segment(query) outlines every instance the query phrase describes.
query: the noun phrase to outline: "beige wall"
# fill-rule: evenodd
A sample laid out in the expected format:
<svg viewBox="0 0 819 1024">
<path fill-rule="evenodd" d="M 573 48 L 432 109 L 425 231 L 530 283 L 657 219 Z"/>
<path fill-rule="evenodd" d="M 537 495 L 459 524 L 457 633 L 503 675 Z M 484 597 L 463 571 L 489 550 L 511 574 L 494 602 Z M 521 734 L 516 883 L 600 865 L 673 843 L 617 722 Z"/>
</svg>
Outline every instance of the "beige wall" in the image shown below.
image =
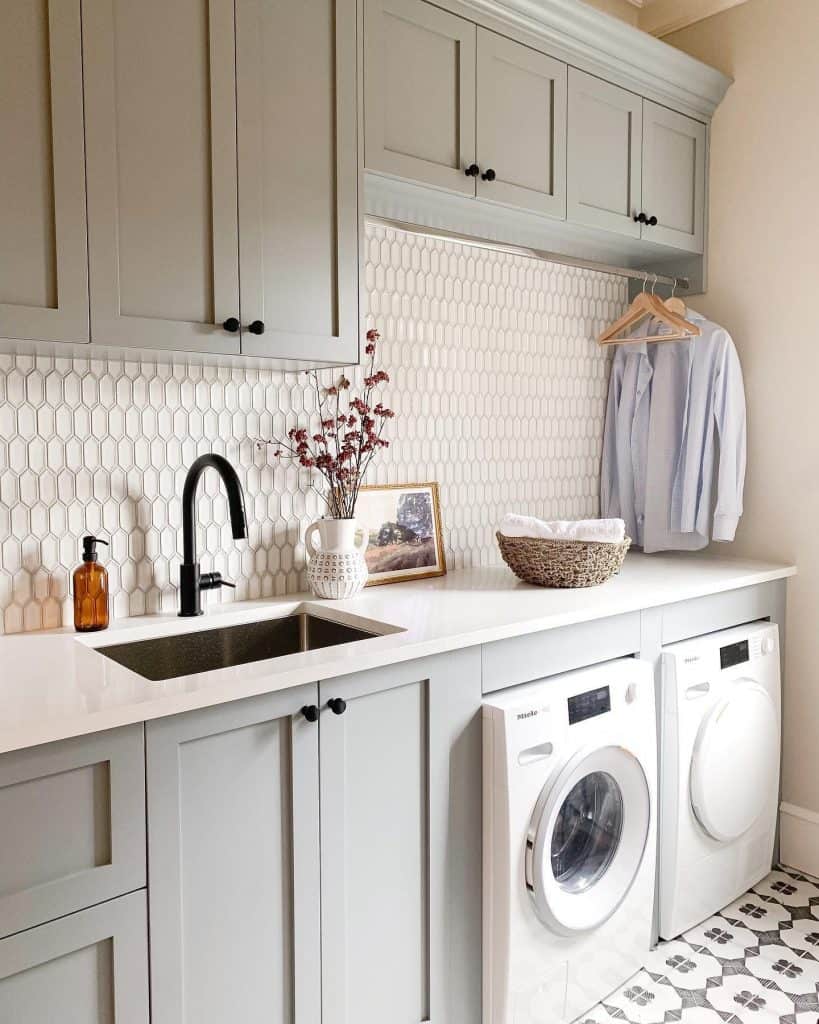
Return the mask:
<svg viewBox="0 0 819 1024">
<path fill-rule="evenodd" d="M 819 247 L 819 129 L 819 74 L 815 60 L 819 29 L 817 0 L 753 0 L 668 37 L 667 41 L 734 76 L 735 81 L 714 120 L 712 133 L 710 279 L 708 295 L 695 304 L 731 331 L 743 362 L 749 409 L 749 461 L 744 515 L 736 547 L 744 553 L 796 561 L 800 574 L 789 586 L 787 673 L 785 689 L 784 800 L 799 807 L 819 813 L 819 503 Z M 810 837 L 813 871 L 819 863 L 819 819 L 800 827 L 802 838 Z"/>
</svg>

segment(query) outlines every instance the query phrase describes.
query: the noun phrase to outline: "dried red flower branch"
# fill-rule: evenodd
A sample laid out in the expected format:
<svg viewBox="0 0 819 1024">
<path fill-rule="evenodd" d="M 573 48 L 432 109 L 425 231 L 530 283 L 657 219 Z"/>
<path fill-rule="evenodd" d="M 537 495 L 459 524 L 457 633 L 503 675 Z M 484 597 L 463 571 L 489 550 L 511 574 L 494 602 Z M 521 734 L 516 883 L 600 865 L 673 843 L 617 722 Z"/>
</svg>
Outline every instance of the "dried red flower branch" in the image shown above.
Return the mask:
<svg viewBox="0 0 819 1024">
<path fill-rule="evenodd" d="M 379 400 L 373 404 L 374 390 L 391 379 L 387 372 L 374 366 L 380 333 L 373 329 L 367 331 L 365 353 L 369 360 L 364 376 L 364 386 L 361 395 L 351 394 L 351 381 L 343 374 L 328 386 L 322 386 L 317 370 L 307 372 L 316 395 L 318 422 L 309 429 L 295 426 L 287 432 L 287 440 L 277 438 L 256 440 L 257 449 L 274 446 L 274 457 L 290 459 L 303 467 L 317 470 L 325 480 L 328 489 L 325 495 L 329 515 L 334 518 L 352 518 L 361 485 L 376 454 L 391 443 L 382 436 L 385 424 L 396 415 Z"/>
</svg>

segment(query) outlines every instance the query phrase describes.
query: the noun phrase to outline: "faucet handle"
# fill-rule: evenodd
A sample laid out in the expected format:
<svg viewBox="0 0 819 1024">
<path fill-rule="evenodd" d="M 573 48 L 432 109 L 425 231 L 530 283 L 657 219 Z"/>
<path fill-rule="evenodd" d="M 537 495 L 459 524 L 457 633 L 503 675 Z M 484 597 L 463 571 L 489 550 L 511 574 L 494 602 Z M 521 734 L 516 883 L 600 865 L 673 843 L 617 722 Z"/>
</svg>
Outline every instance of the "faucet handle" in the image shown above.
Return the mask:
<svg viewBox="0 0 819 1024">
<path fill-rule="evenodd" d="M 221 573 L 218 572 L 200 573 L 199 584 L 200 590 L 218 589 L 224 587 L 236 588 L 236 584 L 222 578 Z"/>
</svg>

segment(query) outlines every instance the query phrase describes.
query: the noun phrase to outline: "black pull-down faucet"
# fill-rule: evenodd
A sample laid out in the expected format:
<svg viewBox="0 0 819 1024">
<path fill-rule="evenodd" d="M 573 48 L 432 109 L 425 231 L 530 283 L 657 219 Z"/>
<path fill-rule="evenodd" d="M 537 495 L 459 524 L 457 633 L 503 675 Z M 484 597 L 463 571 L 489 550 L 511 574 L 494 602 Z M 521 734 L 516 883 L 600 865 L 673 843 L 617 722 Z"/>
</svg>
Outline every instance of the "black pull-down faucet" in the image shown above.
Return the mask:
<svg viewBox="0 0 819 1024">
<path fill-rule="evenodd" d="M 201 574 L 196 554 L 196 530 L 195 501 L 199 479 L 206 468 L 211 467 L 219 473 L 226 488 L 233 537 L 237 540 L 247 538 L 247 527 L 243 493 L 239 479 L 233 467 L 224 457 L 212 453 L 199 456 L 191 466 L 186 477 L 182 499 L 183 537 L 183 562 L 180 568 L 180 617 L 196 616 L 202 614 L 201 591 L 236 585 L 223 580 L 219 572 Z"/>
</svg>

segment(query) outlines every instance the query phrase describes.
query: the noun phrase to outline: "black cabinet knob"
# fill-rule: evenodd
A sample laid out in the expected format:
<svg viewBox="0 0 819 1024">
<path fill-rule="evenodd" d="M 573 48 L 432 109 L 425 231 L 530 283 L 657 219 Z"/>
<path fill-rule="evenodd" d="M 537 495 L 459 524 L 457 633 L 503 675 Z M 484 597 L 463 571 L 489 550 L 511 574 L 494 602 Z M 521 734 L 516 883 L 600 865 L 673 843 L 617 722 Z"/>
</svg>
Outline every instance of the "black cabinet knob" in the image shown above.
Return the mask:
<svg viewBox="0 0 819 1024">
<path fill-rule="evenodd" d="M 306 720 L 311 723 L 315 723 L 319 717 L 319 708 L 315 705 L 307 705 L 301 708 L 301 712 Z"/>
<path fill-rule="evenodd" d="M 475 177 L 479 174 L 480 170 L 478 164 L 473 163 L 465 168 L 464 172 L 466 176 L 471 177 Z"/>
<path fill-rule="evenodd" d="M 489 168 L 483 173 L 481 175 L 482 180 L 491 182 L 495 180 L 496 176 L 495 169 Z"/>
<path fill-rule="evenodd" d="M 223 322 L 222 326 L 225 331 L 232 333 L 238 332 L 240 325 L 240 321 L 234 317 L 230 317 Z"/>
<path fill-rule="evenodd" d="M 248 328 L 249 332 L 255 335 L 263 335 L 265 328 L 264 322 L 260 320 L 255 320 L 249 324 Z"/>
<path fill-rule="evenodd" d="M 331 698 L 327 703 L 328 708 L 336 715 L 342 715 L 345 711 L 347 706 L 345 701 L 341 698 Z"/>
<path fill-rule="evenodd" d="M 648 224 L 648 218 L 642 211 L 639 215 L 635 214 L 633 218 L 634 222 L 644 224 Z"/>
<path fill-rule="evenodd" d="M 658 222 L 658 218 L 656 216 L 652 215 L 648 220 L 647 222 L 649 226 L 656 226 Z"/>
</svg>

